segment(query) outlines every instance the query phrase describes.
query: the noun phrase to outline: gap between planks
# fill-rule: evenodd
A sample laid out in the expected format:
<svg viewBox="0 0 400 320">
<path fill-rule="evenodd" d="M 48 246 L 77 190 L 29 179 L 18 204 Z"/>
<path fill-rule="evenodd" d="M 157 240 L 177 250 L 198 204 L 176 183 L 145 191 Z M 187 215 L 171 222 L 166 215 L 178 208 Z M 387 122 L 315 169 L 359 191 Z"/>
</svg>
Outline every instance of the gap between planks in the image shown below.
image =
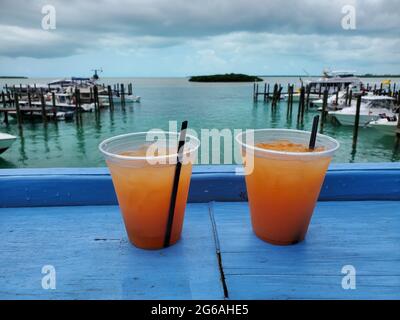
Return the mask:
<svg viewBox="0 0 400 320">
<path fill-rule="evenodd" d="M 222 284 L 224 295 L 224 299 L 229 299 L 229 293 L 225 277 L 223 265 L 222 261 L 222 257 L 220 249 L 220 245 L 219 240 L 217 228 L 214 216 L 214 211 L 213 206 L 214 202 L 209 202 L 208 205 L 209 212 L 209 216 L 211 221 L 213 236 L 216 250 L 216 254 L 220 275 L 220 279 Z"/>
</svg>

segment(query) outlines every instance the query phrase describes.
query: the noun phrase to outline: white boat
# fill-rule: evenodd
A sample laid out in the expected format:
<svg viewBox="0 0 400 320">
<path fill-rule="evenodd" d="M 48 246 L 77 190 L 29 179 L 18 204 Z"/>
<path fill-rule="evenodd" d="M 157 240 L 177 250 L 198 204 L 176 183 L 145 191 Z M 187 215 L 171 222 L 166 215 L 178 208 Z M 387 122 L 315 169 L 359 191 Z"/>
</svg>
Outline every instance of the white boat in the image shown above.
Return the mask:
<svg viewBox="0 0 400 320">
<path fill-rule="evenodd" d="M 137 102 L 139 103 L 141 99 L 141 97 L 140 96 L 130 95 L 125 95 L 125 101 L 128 102 Z"/>
<path fill-rule="evenodd" d="M 4 152 L 13 144 L 16 139 L 16 137 L 12 135 L 4 133 L 0 133 L 0 154 Z"/>
<path fill-rule="evenodd" d="M 80 106 L 83 111 L 87 112 L 91 112 L 95 110 L 95 103 L 83 103 L 85 104 L 81 104 L 81 106 Z"/>
<path fill-rule="evenodd" d="M 342 109 L 346 101 L 347 89 L 346 90 L 342 90 L 337 93 L 339 94 L 333 94 L 329 96 L 328 95 L 327 104 L 327 110 L 331 110 Z M 313 107 L 321 108 L 323 105 L 323 98 L 319 99 L 311 102 L 310 106 Z M 348 88 L 353 92 L 358 93 L 358 92 L 357 88 L 353 87 L 352 88 Z M 352 104 L 355 100 L 354 96 L 352 102 Z"/>
<path fill-rule="evenodd" d="M 368 125 L 368 126 L 373 128 L 385 135 L 391 135 L 393 136 L 396 132 L 398 121 L 397 117 L 395 116 L 393 117 L 389 117 L 383 118 L 377 119 L 379 120 L 371 121 Z"/>
<path fill-rule="evenodd" d="M 141 100 L 141 98 L 140 96 L 130 95 L 125 95 L 125 102 L 138 102 L 138 104 Z M 99 95 L 99 100 L 103 100 L 105 106 L 109 105 L 109 100 L 108 95 Z M 115 95 L 113 95 L 113 102 L 115 102 L 119 103 L 121 100 L 121 96 Z"/>
<path fill-rule="evenodd" d="M 391 117 L 395 116 L 393 103 L 395 99 L 391 97 L 385 96 L 368 95 L 362 97 L 361 101 L 359 119 L 359 125 L 364 126 L 371 122 L 371 121 L 375 121 L 383 117 Z M 354 125 L 356 113 L 356 103 L 352 103 L 352 105 L 336 111 L 329 111 L 328 114 L 336 118 L 337 121 L 342 125 Z"/>
<path fill-rule="evenodd" d="M 320 95 L 315 93 L 310 93 L 309 96 L 309 101 L 313 101 L 319 99 L 320 99 Z M 300 93 L 293 93 L 293 102 L 299 102 L 300 100 Z M 288 94 L 284 94 L 283 96 L 286 101 L 287 101 L 289 96 Z M 305 99 L 307 99 L 307 93 L 305 93 Z"/>
<path fill-rule="evenodd" d="M 51 89 L 58 88 L 62 89 L 65 88 L 73 88 L 78 87 L 82 88 L 94 86 L 96 84 L 95 80 L 90 78 L 76 77 L 72 77 L 70 78 L 65 78 L 52 81 L 48 83 L 47 82 L 47 87 L 50 87 Z"/>
<path fill-rule="evenodd" d="M 362 82 L 353 72 L 341 71 L 327 71 L 325 70 L 322 77 L 317 80 L 311 80 L 305 81 L 305 84 L 309 86 L 312 93 L 321 92 L 321 96 L 326 89 L 329 94 L 333 94 L 337 92 L 337 91 L 346 90 L 347 87 L 352 87 L 353 92 L 361 90 Z"/>
<path fill-rule="evenodd" d="M 353 72 L 341 71 L 329 71 L 323 70 L 323 76 L 317 80 L 305 80 L 304 84 L 310 88 L 309 101 L 312 101 L 312 104 L 322 106 L 322 100 L 324 91 L 327 90 L 329 95 L 333 95 L 336 96 L 336 91 L 345 91 L 347 87 L 350 87 L 354 93 L 360 91 L 362 86 L 362 82 L 359 78 L 355 76 Z M 300 92 L 293 93 L 293 102 L 298 102 L 300 99 Z M 289 95 L 285 93 L 284 97 L 287 101 Z M 317 104 L 315 100 L 318 100 Z M 305 98 L 307 95 L 305 93 Z"/>
<path fill-rule="evenodd" d="M 72 94 L 68 93 L 55 93 L 56 106 L 58 110 L 65 111 L 75 111 L 76 109 L 75 99 Z M 82 103 L 80 107 L 81 107 L 82 110 L 86 112 L 90 112 L 95 110 L 95 104 L 93 103 Z M 46 101 L 45 102 L 47 107 L 52 107 L 53 105 L 52 99 L 52 95 L 53 94 L 49 93 L 46 96 Z M 33 102 L 32 105 L 37 106 L 41 106 L 41 102 Z"/>
</svg>

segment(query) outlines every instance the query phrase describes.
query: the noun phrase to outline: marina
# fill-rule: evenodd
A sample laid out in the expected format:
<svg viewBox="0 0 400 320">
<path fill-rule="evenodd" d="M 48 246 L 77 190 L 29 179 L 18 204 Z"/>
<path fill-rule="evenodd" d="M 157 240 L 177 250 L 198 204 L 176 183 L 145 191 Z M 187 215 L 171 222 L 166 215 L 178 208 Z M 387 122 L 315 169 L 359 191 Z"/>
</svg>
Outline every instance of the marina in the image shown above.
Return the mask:
<svg viewBox="0 0 400 320">
<path fill-rule="evenodd" d="M 73 113 L 99 111 L 100 108 L 109 107 L 112 111 L 114 103 L 120 103 L 123 108 L 128 103 L 140 102 L 140 97 L 133 95 L 132 83 L 128 84 L 126 92 L 124 84 L 114 84 L 112 89 L 110 85 L 106 86 L 103 84 L 96 83 L 98 76 L 96 72 L 93 78 L 81 78 L 73 77 L 70 79 L 57 80 L 49 82 L 45 85 L 35 83 L 16 86 L 17 85 L 9 86 L 6 82 L 1 93 L 1 101 L 3 108 L 0 108 L 0 114 L 4 113 L 4 123 L 8 124 L 8 116 L 10 115 L 17 120 L 19 126 L 21 126 L 24 119 L 30 119 L 32 120 L 40 118 L 45 122 L 49 120 L 69 120 L 73 118 Z"/>
<path fill-rule="evenodd" d="M 154 128 L 169 130 L 169 120 L 181 121 L 188 118 L 192 128 L 200 132 L 202 128 L 232 129 L 261 128 L 295 128 L 310 129 L 313 115 L 322 113 L 318 108 L 305 105 L 302 122 L 298 116 L 299 103 L 293 102 L 288 106 L 288 101 L 283 99 L 263 101 L 254 102 L 249 98 L 253 85 L 248 83 L 200 83 L 188 82 L 188 78 L 102 78 L 101 83 L 114 89 L 114 84 L 121 83 L 126 89 L 131 82 L 136 92 L 143 96 L 140 103 L 122 104 L 120 99 L 112 102 L 114 106 L 99 108 L 99 112 L 73 112 L 72 117 L 69 121 L 52 121 L 52 110 L 48 110 L 48 122 L 42 122 L 42 108 L 36 110 L 36 120 L 29 120 L 30 113 L 26 112 L 27 118 L 19 128 L 17 120 L 10 116 L 8 126 L 1 117 L 0 132 L 11 134 L 17 137 L 15 144 L 0 156 L 0 166 L 4 168 L 23 167 L 103 166 L 103 163 L 96 152 L 99 141 L 113 135 L 136 131 L 144 131 Z M 360 126 L 356 150 L 353 149 L 353 126 L 341 126 L 328 116 L 326 121 L 322 123 L 324 133 L 334 137 L 341 142 L 341 147 L 335 157 L 334 162 L 383 162 L 400 160 L 399 152 L 396 147 L 394 134 L 386 134 L 371 124 L 367 126 Z M 290 85 L 297 88 L 302 88 L 298 77 L 272 77 L 263 79 L 265 83 L 270 83 L 271 93 L 275 82 L 286 88 Z M 1 87 L 5 86 L 7 81 L 9 87 L 37 83 L 48 83 L 54 79 L 41 79 L 9 80 L 2 80 Z M 369 88 L 380 90 L 380 86 L 384 78 L 367 78 L 362 81 L 369 84 Z M 392 78 L 392 87 L 399 88 L 398 79 Z M 3 107 L 0 102 L 0 112 Z"/>
</svg>

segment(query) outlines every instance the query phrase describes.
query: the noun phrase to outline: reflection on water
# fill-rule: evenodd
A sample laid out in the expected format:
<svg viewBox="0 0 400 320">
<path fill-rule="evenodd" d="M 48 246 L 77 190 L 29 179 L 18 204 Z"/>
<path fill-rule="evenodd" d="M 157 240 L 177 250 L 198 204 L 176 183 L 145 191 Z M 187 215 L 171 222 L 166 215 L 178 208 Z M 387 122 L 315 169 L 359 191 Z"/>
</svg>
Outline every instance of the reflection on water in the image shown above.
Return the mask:
<svg viewBox="0 0 400 320">
<path fill-rule="evenodd" d="M 80 120 L 76 122 L 76 144 L 77 152 L 79 156 L 80 157 L 86 154 L 85 141 L 85 133 L 84 126 L 82 122 L 82 119 L 79 115 L 80 119 Z"/>
<path fill-rule="evenodd" d="M 12 162 L 5 160 L 0 154 L 0 168 L 17 168 L 16 164 L 15 164 Z"/>
<path fill-rule="evenodd" d="M 394 145 L 393 150 L 391 161 L 395 162 L 396 161 L 400 161 L 400 138 L 397 138 Z"/>
<path fill-rule="evenodd" d="M 79 114 L 78 121 L 58 122 L 49 121 L 46 125 L 40 122 L 25 121 L 20 131 L 14 119 L 10 119 L 10 125 L 0 124 L 0 132 L 5 132 L 18 136 L 17 140 L 12 147 L 0 156 L 0 168 L 21 167 L 70 167 L 105 166 L 104 160 L 98 150 L 98 144 L 103 140 L 115 135 L 158 128 L 168 130 L 169 120 L 181 121 L 189 119 L 189 126 L 198 132 L 202 129 L 223 128 L 239 129 L 254 128 L 296 128 L 310 130 L 312 119 L 318 112 L 311 109 L 304 114 L 303 124 L 297 124 L 298 103 L 293 103 L 292 112 L 288 113 L 287 102 L 282 101 L 273 108 L 270 104 L 262 101 L 252 102 L 252 84 L 208 84 L 188 83 L 186 79 L 138 79 L 134 85 L 135 93 L 142 96 L 142 102 L 134 104 L 127 103 L 125 109 L 115 103 L 115 111 L 111 112 L 107 109 L 96 112 Z M 334 157 L 334 162 L 367 162 L 400 161 L 400 148 L 395 146 L 395 136 L 386 136 L 371 128 L 360 128 L 356 150 L 352 146 L 353 127 L 342 127 L 328 119 L 324 127 L 324 133 L 337 139 L 342 146 Z M 271 79 L 270 81 L 297 82 L 297 78 L 289 79 Z M 108 83 L 114 83 L 133 80 L 113 79 Z M 47 81 L 38 79 L 39 84 Z"/>
</svg>

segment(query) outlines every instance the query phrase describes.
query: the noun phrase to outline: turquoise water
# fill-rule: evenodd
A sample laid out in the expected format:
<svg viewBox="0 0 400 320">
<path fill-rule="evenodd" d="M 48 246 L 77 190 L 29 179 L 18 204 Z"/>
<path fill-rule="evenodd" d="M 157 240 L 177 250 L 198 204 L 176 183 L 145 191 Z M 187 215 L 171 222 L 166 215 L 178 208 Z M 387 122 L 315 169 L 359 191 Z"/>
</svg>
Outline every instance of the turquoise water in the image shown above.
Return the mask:
<svg viewBox="0 0 400 320">
<path fill-rule="evenodd" d="M 168 130 L 170 120 L 189 120 L 189 126 L 197 131 L 214 128 L 220 129 L 273 128 L 297 128 L 296 122 L 297 104 L 293 104 L 293 114 L 291 120 L 286 117 L 286 102 L 281 102 L 274 112 L 269 105 L 262 102 L 252 103 L 252 83 L 201 84 L 188 82 L 186 78 L 153 78 L 109 79 L 99 81 L 106 83 L 133 83 L 135 93 L 143 98 L 140 104 L 128 104 L 124 112 L 118 104 L 113 114 L 107 109 L 102 110 L 98 118 L 92 113 L 82 114 L 83 124 L 79 126 L 75 121 L 44 124 L 40 122 L 33 123 L 26 121 L 21 132 L 13 119 L 8 126 L 0 123 L 0 131 L 16 135 L 18 139 L 11 148 L 0 156 L 0 168 L 31 167 L 80 167 L 105 166 L 104 160 L 96 147 L 102 140 L 115 135 L 158 128 Z M 400 153 L 394 146 L 394 137 L 383 135 L 371 128 L 360 128 L 357 149 L 352 150 L 352 128 L 337 125 L 327 121 L 324 133 L 336 138 L 342 144 L 334 159 L 335 162 L 367 162 L 400 161 Z M 303 129 L 310 130 L 312 118 L 317 112 L 311 111 L 305 114 Z M 270 78 L 267 82 L 294 83 L 298 83 L 298 78 Z M 25 83 L 46 83 L 49 79 L 31 79 L 27 80 L 15 80 L 14 84 Z M 362 79 L 366 83 L 380 83 L 381 79 Z M 1 87 L 5 82 L 12 84 L 11 80 L 2 80 Z"/>
</svg>

